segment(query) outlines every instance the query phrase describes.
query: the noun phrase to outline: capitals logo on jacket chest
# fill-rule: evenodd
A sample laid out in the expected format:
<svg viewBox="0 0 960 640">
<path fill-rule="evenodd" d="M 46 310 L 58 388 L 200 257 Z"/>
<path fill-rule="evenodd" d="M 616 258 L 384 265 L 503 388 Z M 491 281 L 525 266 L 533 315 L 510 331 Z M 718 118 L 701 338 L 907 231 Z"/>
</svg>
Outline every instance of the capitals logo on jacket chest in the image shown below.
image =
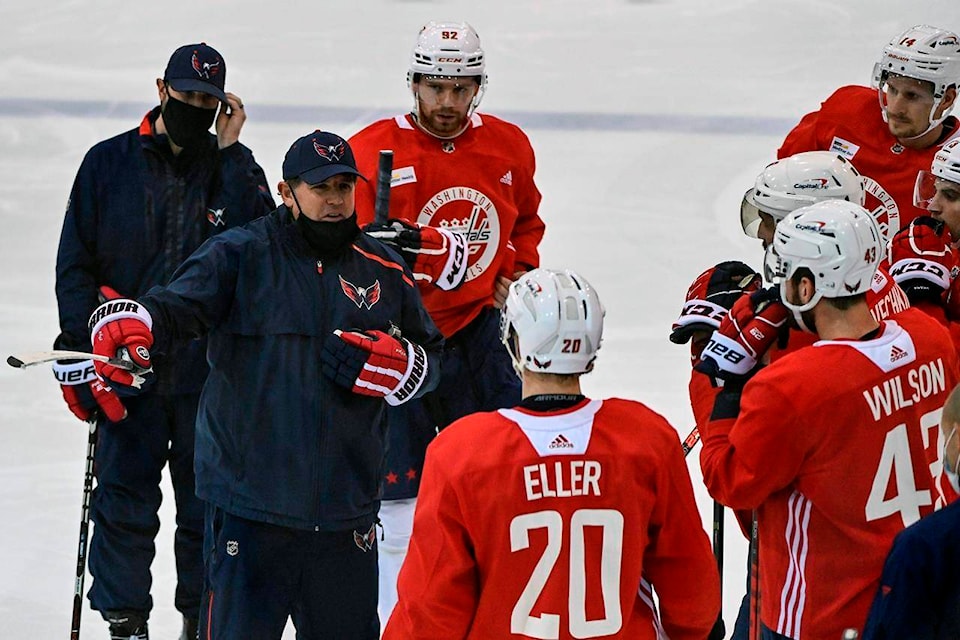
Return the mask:
<svg viewBox="0 0 960 640">
<path fill-rule="evenodd" d="M 463 186 L 445 188 L 432 196 L 420 210 L 417 222 L 424 225 L 445 228 L 464 233 L 468 243 L 469 265 L 465 280 L 468 281 L 480 276 L 489 268 L 495 257 L 500 243 L 501 233 L 500 220 L 496 206 L 491 198 L 475 188 Z"/>
</svg>

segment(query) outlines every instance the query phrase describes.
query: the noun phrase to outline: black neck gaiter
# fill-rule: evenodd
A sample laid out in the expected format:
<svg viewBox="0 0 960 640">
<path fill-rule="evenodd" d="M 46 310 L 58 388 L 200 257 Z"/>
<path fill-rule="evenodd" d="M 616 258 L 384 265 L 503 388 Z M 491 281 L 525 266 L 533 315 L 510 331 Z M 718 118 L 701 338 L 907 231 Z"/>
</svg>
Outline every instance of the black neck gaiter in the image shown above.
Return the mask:
<svg viewBox="0 0 960 640">
<path fill-rule="evenodd" d="M 352 242 L 360 232 L 355 213 L 348 218 L 335 222 L 320 222 L 311 220 L 301 213 L 296 219 L 296 223 L 307 244 L 321 257 L 327 257 L 335 254 Z"/>
<path fill-rule="evenodd" d="M 168 136 L 173 143 L 182 148 L 190 148 L 198 145 L 205 139 L 216 116 L 217 108 L 209 109 L 197 107 L 178 100 L 172 96 L 169 96 L 162 110 L 163 122 Z"/>
</svg>

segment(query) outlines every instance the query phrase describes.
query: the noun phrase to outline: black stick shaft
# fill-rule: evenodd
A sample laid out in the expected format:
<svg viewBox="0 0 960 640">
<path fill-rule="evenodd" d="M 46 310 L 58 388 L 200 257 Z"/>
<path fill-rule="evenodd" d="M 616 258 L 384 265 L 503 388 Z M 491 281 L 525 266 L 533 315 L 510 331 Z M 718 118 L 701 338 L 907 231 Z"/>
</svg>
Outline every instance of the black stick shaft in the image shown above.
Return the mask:
<svg viewBox="0 0 960 640">
<path fill-rule="evenodd" d="M 381 150 L 379 154 L 374 222 L 380 224 L 385 223 L 389 216 L 390 194 L 392 170 L 393 166 L 393 150 Z"/>
<path fill-rule="evenodd" d="M 83 498 L 81 515 L 75 583 L 71 630 L 70 640 L 79 640 L 80 634 L 80 624 L 83 607 L 83 590 L 87 558 L 89 525 L 90 517 L 90 501 L 93 487 L 94 467 L 94 461 L 97 439 L 97 423 L 95 417 L 88 422 L 89 429 L 83 490 Z"/>
</svg>

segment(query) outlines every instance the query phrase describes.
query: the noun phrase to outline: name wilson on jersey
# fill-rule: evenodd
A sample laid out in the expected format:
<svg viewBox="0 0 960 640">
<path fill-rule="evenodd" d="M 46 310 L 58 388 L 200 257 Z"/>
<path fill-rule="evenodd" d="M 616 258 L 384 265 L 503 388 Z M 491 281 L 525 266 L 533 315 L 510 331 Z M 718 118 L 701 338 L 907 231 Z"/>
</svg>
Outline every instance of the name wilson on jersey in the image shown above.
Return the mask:
<svg viewBox="0 0 960 640">
<path fill-rule="evenodd" d="M 943 360 L 939 358 L 934 361 L 921 364 L 891 378 L 885 380 L 871 389 L 863 392 L 863 396 L 872 413 L 875 420 L 879 420 L 881 415 L 889 416 L 903 408 L 909 407 L 923 399 L 945 391 L 946 387 Z"/>
</svg>

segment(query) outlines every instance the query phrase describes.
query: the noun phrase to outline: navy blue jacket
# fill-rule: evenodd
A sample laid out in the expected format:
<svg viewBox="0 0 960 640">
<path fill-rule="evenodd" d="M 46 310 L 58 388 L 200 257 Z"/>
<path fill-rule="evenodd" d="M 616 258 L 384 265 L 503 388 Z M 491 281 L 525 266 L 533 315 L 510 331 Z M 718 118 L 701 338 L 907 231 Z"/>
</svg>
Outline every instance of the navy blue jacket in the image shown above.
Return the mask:
<svg viewBox="0 0 960 640">
<path fill-rule="evenodd" d="M 107 284 L 126 297 L 137 297 L 156 285 L 166 283 L 180 263 L 210 237 L 230 227 L 239 226 L 270 212 L 275 207 L 263 173 L 249 149 L 238 142 L 220 151 L 212 133 L 204 145 L 195 150 L 184 149 L 177 157 L 172 154 L 166 136 L 153 134 L 153 125 L 159 113 L 159 106 L 145 116 L 140 127 L 101 142 L 90 149 L 81 164 L 72 189 L 62 229 L 56 267 L 56 286 L 61 332 L 55 343 L 57 348 L 91 351 L 87 320 L 98 304 L 97 288 Z M 206 374 L 205 343 L 188 338 L 174 345 L 153 363 L 159 379 L 153 390 L 159 393 L 186 393 L 199 391 Z"/>
<path fill-rule="evenodd" d="M 444 341 L 424 308 L 412 275 L 395 252 L 363 233 L 337 256 L 318 262 L 304 240 L 287 207 L 237 229 L 231 229 L 211 239 L 186 260 L 167 287 L 154 289 L 140 299 L 154 318 L 155 348 L 162 351 L 172 338 L 208 334 L 209 375 L 202 393 L 198 412 L 195 463 L 197 496 L 239 517 L 300 529 L 343 530 L 372 522 L 378 510 L 386 424 L 384 399 L 355 394 L 321 375 L 321 347 L 335 329 L 388 330 L 392 322 L 409 341 L 423 346 L 428 356 L 428 376 L 418 395 L 435 387 L 439 374 L 439 355 Z M 351 286 L 381 293 L 356 300 L 348 294 Z"/>
<path fill-rule="evenodd" d="M 886 560 L 881 578 L 881 586 L 874 599 L 861 639 L 866 640 L 892 640 L 896 639 L 927 640 L 955 640 L 960 637 L 960 501 L 956 501 L 908 527 L 898 535 Z"/>
</svg>

